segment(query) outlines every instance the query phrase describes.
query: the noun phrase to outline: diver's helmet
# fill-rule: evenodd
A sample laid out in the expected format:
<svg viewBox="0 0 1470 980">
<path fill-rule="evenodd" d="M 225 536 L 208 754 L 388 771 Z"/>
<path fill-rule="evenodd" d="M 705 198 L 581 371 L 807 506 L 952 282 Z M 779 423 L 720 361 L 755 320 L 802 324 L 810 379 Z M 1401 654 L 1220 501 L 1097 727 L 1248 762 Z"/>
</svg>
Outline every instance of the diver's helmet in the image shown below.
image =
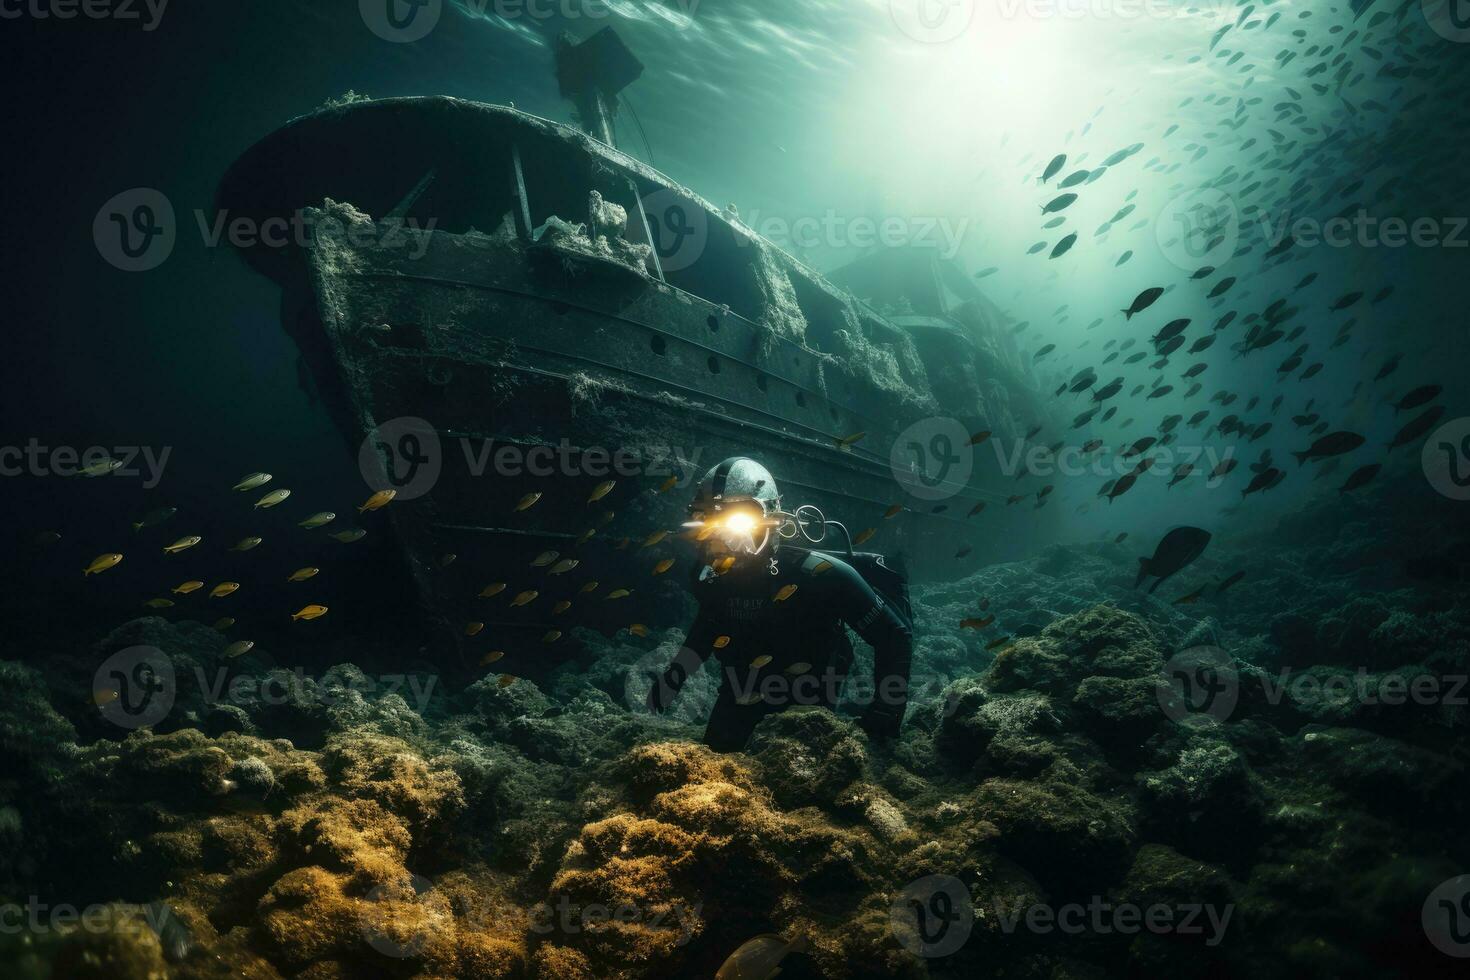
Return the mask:
<svg viewBox="0 0 1470 980">
<path fill-rule="evenodd" d="M 780 537 L 772 532 L 780 525 L 780 496 L 774 477 L 763 465 L 748 457 L 731 457 L 707 471 L 699 483 L 689 507 L 689 527 L 696 529 L 695 537 L 712 553 L 735 555 L 759 555 L 768 547 L 775 550 Z"/>
</svg>

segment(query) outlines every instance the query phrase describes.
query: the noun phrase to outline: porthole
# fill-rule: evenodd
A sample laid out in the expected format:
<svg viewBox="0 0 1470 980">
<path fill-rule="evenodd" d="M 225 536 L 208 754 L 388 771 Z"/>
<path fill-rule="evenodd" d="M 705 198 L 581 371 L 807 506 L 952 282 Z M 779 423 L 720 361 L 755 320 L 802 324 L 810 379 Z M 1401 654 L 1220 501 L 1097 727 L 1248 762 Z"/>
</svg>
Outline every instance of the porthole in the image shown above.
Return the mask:
<svg viewBox="0 0 1470 980">
<path fill-rule="evenodd" d="M 710 315 L 707 319 L 707 325 L 712 332 L 720 330 L 720 320 L 713 315 Z"/>
<path fill-rule="evenodd" d="M 650 347 L 653 353 L 660 356 L 664 356 L 666 352 L 666 340 L 661 336 L 656 334 L 651 336 L 650 341 Z"/>
<path fill-rule="evenodd" d="M 768 381 L 766 375 L 757 373 L 755 381 L 758 389 L 765 393 L 768 389 Z"/>
<path fill-rule="evenodd" d="M 720 364 L 718 358 L 712 354 L 708 359 L 707 363 L 709 372 L 712 374 L 716 374 L 720 373 Z"/>
<path fill-rule="evenodd" d="M 796 404 L 800 407 L 806 407 L 806 398 L 804 392 L 797 391 L 795 395 Z"/>
</svg>

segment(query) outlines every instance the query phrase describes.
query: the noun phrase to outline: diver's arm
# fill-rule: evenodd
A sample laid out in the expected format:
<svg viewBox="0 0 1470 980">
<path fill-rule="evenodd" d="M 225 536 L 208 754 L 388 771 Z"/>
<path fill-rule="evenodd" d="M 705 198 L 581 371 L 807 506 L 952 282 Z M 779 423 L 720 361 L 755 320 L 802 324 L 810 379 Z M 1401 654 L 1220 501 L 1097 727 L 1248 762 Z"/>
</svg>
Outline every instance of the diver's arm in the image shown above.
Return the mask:
<svg viewBox="0 0 1470 980">
<path fill-rule="evenodd" d="M 874 650 L 874 698 L 860 719 L 861 726 L 872 736 L 884 738 L 896 737 L 899 733 L 907 705 L 912 648 L 911 629 L 856 571 L 843 565 L 841 606 L 842 619 Z"/>
<path fill-rule="evenodd" d="M 660 676 L 656 679 L 650 690 L 648 704 L 649 710 L 659 715 L 670 706 L 690 676 L 699 670 L 711 654 L 718 631 L 707 615 L 701 611 L 687 632 L 683 646 Z"/>
</svg>

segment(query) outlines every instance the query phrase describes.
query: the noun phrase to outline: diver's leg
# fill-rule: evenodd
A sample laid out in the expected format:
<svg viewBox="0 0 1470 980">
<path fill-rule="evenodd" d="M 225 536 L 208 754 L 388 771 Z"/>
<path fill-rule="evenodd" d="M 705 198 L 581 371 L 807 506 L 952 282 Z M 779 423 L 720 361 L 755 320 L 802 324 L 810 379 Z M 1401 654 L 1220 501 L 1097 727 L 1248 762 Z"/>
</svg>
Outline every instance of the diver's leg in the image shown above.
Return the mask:
<svg viewBox="0 0 1470 980">
<path fill-rule="evenodd" d="M 739 705 L 731 685 L 727 682 L 722 688 L 710 716 L 703 741 L 717 752 L 732 752 L 742 750 L 759 721 L 768 713 L 768 707 L 762 700 L 750 705 Z"/>
</svg>

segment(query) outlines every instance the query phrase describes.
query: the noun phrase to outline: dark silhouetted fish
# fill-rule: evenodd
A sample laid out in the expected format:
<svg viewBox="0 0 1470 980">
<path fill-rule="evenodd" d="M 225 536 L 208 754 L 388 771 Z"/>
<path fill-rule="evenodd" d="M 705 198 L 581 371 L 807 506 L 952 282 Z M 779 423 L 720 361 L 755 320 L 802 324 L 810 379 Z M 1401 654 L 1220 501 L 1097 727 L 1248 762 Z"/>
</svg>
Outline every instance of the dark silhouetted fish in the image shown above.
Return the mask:
<svg viewBox="0 0 1470 980">
<path fill-rule="evenodd" d="M 1365 486 L 1373 480 L 1382 468 L 1382 464 L 1375 463 L 1364 466 L 1352 473 L 1340 489 L 1339 494 L 1352 492 Z"/>
<path fill-rule="evenodd" d="M 1160 287 L 1151 287 L 1138 294 L 1128 309 L 1121 310 L 1130 321 L 1132 316 L 1149 308 L 1163 295 L 1164 290 Z"/>
<path fill-rule="evenodd" d="M 1268 468 L 1256 476 L 1242 493 L 1243 498 L 1253 493 L 1261 492 L 1275 486 L 1284 475 L 1283 471 L 1273 468 Z"/>
<path fill-rule="evenodd" d="M 1078 199 L 1078 195 L 1074 193 L 1066 193 L 1068 194 L 1059 195 L 1042 208 L 1042 214 L 1055 213 L 1064 210 L 1072 204 Z"/>
<path fill-rule="evenodd" d="M 1400 411 L 1413 409 L 1423 406 L 1438 396 L 1443 390 L 1442 386 L 1437 384 L 1432 384 L 1419 387 L 1406 394 L 1399 402 L 1394 405 L 1396 416 Z"/>
<path fill-rule="evenodd" d="M 1223 593 L 1228 589 L 1239 582 L 1244 578 L 1246 573 L 1243 571 L 1238 571 L 1227 578 L 1216 588 L 1215 595 L 1218 596 Z"/>
<path fill-rule="evenodd" d="M 1441 406 L 1434 406 L 1404 426 L 1396 435 L 1389 445 L 1390 450 L 1409 444 L 1428 433 L 1445 413 L 1445 409 Z"/>
<path fill-rule="evenodd" d="M 1136 482 L 1139 475 L 1135 472 L 1126 475 L 1113 482 L 1106 495 L 1110 503 L 1116 498 L 1127 492 Z"/>
<path fill-rule="evenodd" d="M 1152 557 L 1140 557 L 1138 573 L 1134 588 L 1140 587 L 1145 578 L 1152 576 L 1157 579 L 1147 591 L 1151 594 L 1164 581 L 1192 563 L 1203 553 L 1211 538 L 1211 533 L 1196 527 L 1184 526 L 1171 529 L 1159 543 Z"/>
<path fill-rule="evenodd" d="M 1322 437 L 1315 442 L 1306 450 L 1292 454 L 1301 465 L 1310 459 L 1322 459 L 1342 455 L 1352 451 L 1363 445 L 1366 440 L 1361 434 L 1345 431 L 1338 431 Z"/>
</svg>

